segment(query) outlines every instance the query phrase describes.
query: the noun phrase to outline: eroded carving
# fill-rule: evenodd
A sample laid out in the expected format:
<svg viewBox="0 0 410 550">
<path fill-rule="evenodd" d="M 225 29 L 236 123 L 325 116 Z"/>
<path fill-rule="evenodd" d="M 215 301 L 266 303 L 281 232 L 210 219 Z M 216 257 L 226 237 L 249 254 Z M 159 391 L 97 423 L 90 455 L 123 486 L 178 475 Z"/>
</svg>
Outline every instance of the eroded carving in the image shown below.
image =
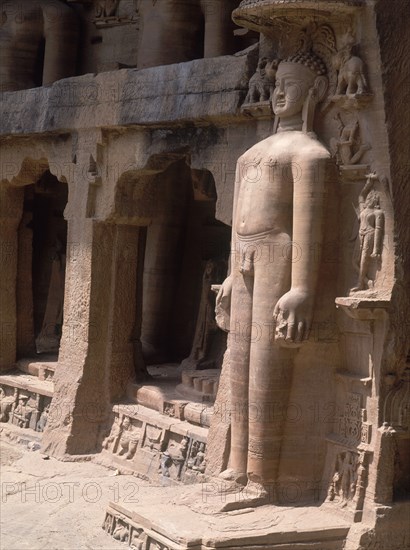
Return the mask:
<svg viewBox="0 0 410 550">
<path fill-rule="evenodd" d="M 50 405 L 47 405 L 42 412 L 36 426 L 36 431 L 43 432 L 47 424 L 49 413 L 49 411 Z"/>
<path fill-rule="evenodd" d="M 11 423 L 16 425 L 21 428 L 25 428 L 29 427 L 31 416 L 35 409 L 29 402 L 30 396 L 28 395 L 20 394 L 14 408 L 12 410 L 10 416 Z"/>
<path fill-rule="evenodd" d="M 369 143 L 362 143 L 359 134 L 359 122 L 357 118 L 354 119 L 345 123 L 342 119 L 341 114 L 337 113 L 336 118 L 339 122 L 339 138 L 331 138 L 330 146 L 338 164 L 344 166 L 349 166 L 358 163 L 366 151 L 370 151 L 371 147 Z"/>
<path fill-rule="evenodd" d="M 135 427 L 129 417 L 125 417 L 122 424 L 121 433 L 119 437 L 118 446 L 118 456 L 124 456 L 125 459 L 130 460 L 134 457 L 140 438 L 140 430 Z"/>
<path fill-rule="evenodd" d="M 189 438 L 185 437 L 179 442 L 181 443 L 172 442 L 169 444 L 167 450 L 161 454 L 160 463 L 161 472 L 164 477 L 171 477 L 170 469 L 173 464 L 176 468 L 176 478 L 178 481 L 181 480 L 182 471 L 185 461 L 187 454 L 189 442 Z"/>
<path fill-rule="evenodd" d="M 362 408 L 362 395 L 357 393 L 349 392 L 342 412 L 339 418 L 339 422 L 338 433 L 342 440 L 346 442 L 354 445 L 360 442 L 365 443 L 370 443 L 371 433 L 371 426 L 366 421 L 366 409 Z"/>
<path fill-rule="evenodd" d="M 395 385 L 394 384 L 388 393 L 385 400 L 383 415 L 383 423 L 385 428 L 399 432 L 410 432 L 410 368 L 406 368 L 402 376 Z"/>
<path fill-rule="evenodd" d="M 361 58 L 353 54 L 354 42 L 354 37 L 348 37 L 345 44 L 337 53 L 333 59 L 334 67 L 338 72 L 336 96 L 343 95 L 352 96 L 361 95 L 367 92 L 367 82 L 364 73 L 364 64 Z"/>
<path fill-rule="evenodd" d="M 245 99 L 244 104 L 270 101 L 274 92 L 276 73 L 279 61 L 277 59 L 271 60 L 265 57 L 264 57 L 259 60 L 255 74 L 251 78 L 249 82 L 249 88 L 248 93 Z"/>
<path fill-rule="evenodd" d="M 15 395 L 7 395 L 4 390 L 0 386 L 0 422 L 8 422 L 10 417 L 10 413 L 15 402 Z"/>
<path fill-rule="evenodd" d="M 102 448 L 120 456 L 128 460 L 132 460 L 136 452 L 141 435 L 141 429 L 134 425 L 132 419 L 127 416 L 122 417 L 116 417 L 109 433 L 102 442 Z"/>
<path fill-rule="evenodd" d="M 207 261 L 203 274 L 201 296 L 199 309 L 197 317 L 196 328 L 190 355 L 183 363 L 183 367 L 206 369 L 220 366 L 225 348 L 226 344 L 226 338 L 221 332 L 215 320 L 215 294 L 212 290 L 212 285 L 221 282 L 226 274 L 226 261 L 221 259 L 211 259 Z"/>
<path fill-rule="evenodd" d="M 187 462 L 187 468 L 203 473 L 205 472 L 206 465 L 205 458 L 205 448 L 206 446 L 204 442 L 194 441 L 190 449 L 189 456 Z"/>
<path fill-rule="evenodd" d="M 373 288 L 375 282 L 370 278 L 369 271 L 372 262 L 377 262 L 378 266 L 381 264 L 384 234 L 385 220 L 385 216 L 384 211 L 380 209 L 380 198 L 378 193 L 373 189 L 374 184 L 378 177 L 374 172 L 367 176 L 367 182 L 359 196 L 359 237 L 354 256 L 354 264 L 359 272 L 358 284 L 352 289 L 352 292 Z"/>
<path fill-rule="evenodd" d="M 327 500 L 331 502 L 336 501 L 342 507 L 348 506 L 355 498 L 357 486 L 359 486 L 361 491 L 365 489 L 365 483 L 364 472 L 367 470 L 363 467 L 363 452 L 359 457 L 359 453 L 351 451 L 344 451 L 337 455 L 335 470 L 329 489 Z M 358 484 L 358 476 L 360 472 L 361 479 Z M 359 464 L 362 464 L 362 467 L 359 472 Z"/>
<path fill-rule="evenodd" d="M 98 0 L 95 4 L 95 16 L 97 19 L 101 19 L 105 18 L 112 17 L 116 14 L 119 3 L 119 0 Z"/>
</svg>

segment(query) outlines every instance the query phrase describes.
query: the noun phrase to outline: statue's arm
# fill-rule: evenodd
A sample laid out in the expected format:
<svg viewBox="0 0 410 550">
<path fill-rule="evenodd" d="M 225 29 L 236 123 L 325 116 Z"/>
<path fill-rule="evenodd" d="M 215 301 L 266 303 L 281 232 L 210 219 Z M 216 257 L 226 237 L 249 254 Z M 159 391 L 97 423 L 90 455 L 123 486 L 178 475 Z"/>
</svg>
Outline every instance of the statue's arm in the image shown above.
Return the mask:
<svg viewBox="0 0 410 550">
<path fill-rule="evenodd" d="M 323 238 L 323 221 L 324 213 L 326 168 L 329 155 L 324 152 L 322 157 L 302 159 L 295 163 L 293 171 L 294 185 L 293 229 L 292 239 L 294 244 L 293 249 L 291 284 L 291 289 L 279 299 L 274 310 L 274 317 L 277 329 L 276 339 L 285 345 L 297 343 L 308 338 L 313 315 L 313 309 L 316 291 Z"/>
<path fill-rule="evenodd" d="M 218 326 L 223 330 L 229 330 L 232 286 L 232 270 L 235 263 L 236 245 L 236 218 L 239 189 L 241 177 L 241 160 L 239 159 L 236 166 L 232 218 L 231 251 L 229 259 L 229 267 L 228 276 L 222 284 L 216 299 L 216 321 Z"/>
<path fill-rule="evenodd" d="M 300 167 L 295 167 L 299 180 L 294 173 L 294 196 L 293 219 L 293 230 L 292 239 L 295 244 L 294 256 L 296 256 L 292 264 L 292 270 L 291 287 L 302 289 L 310 294 L 315 294 L 320 258 L 320 254 L 323 238 L 323 222 L 327 158 L 305 160 L 298 163 Z"/>
<path fill-rule="evenodd" d="M 383 211 L 380 210 L 375 212 L 375 230 L 374 245 L 372 255 L 372 257 L 380 258 L 382 253 L 383 244 L 384 232 L 385 219 Z"/>
</svg>

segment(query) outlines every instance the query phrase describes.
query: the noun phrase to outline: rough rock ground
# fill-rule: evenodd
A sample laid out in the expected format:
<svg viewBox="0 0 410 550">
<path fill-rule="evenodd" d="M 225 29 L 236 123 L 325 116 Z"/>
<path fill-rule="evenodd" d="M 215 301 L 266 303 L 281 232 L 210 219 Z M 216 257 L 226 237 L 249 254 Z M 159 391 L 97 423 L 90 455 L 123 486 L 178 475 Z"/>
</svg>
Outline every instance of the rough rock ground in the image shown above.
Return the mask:
<svg viewBox="0 0 410 550">
<path fill-rule="evenodd" d="M 7 441 L 0 441 L 1 468 L 0 473 L 1 501 L 0 516 L 0 550 L 89 550 L 120 550 L 127 546 L 110 538 L 101 528 L 108 502 L 116 499 L 137 501 L 139 488 L 147 483 L 131 475 L 114 476 L 114 472 L 90 462 L 60 462 L 52 458 L 44 459 L 38 450 L 34 451 Z"/>
</svg>

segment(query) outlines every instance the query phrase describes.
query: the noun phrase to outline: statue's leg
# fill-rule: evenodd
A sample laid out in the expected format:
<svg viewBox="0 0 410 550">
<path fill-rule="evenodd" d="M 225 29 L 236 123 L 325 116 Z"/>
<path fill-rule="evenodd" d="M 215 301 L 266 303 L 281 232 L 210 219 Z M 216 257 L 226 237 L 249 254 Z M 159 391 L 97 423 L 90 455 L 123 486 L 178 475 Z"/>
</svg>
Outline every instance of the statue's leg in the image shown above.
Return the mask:
<svg viewBox="0 0 410 550">
<path fill-rule="evenodd" d="M 374 240 L 374 232 L 370 232 L 364 236 L 361 257 L 360 265 L 359 284 L 357 290 L 364 290 L 368 288 L 368 273 L 371 261 L 371 255 L 373 250 Z"/>
<path fill-rule="evenodd" d="M 233 269 L 234 277 L 231 302 L 231 327 L 229 339 L 230 357 L 231 417 L 231 444 L 230 467 L 239 474 L 245 474 L 247 470 L 248 436 L 248 414 L 249 364 L 249 355 L 250 349 L 249 332 L 252 320 L 252 306 L 253 276 L 239 273 L 240 258 L 237 257 Z"/>
<path fill-rule="evenodd" d="M 249 480 L 260 484 L 268 490 L 273 496 L 276 491 L 275 484 L 278 473 L 283 430 L 285 422 L 292 377 L 294 350 L 277 346 L 274 341 L 273 311 L 277 301 L 290 287 L 291 268 L 287 252 L 288 237 L 272 236 L 268 241 L 264 241 L 259 258 L 254 267 L 253 314 L 253 327 L 250 357 L 249 396 L 250 404 L 249 443 L 247 471 Z"/>
</svg>

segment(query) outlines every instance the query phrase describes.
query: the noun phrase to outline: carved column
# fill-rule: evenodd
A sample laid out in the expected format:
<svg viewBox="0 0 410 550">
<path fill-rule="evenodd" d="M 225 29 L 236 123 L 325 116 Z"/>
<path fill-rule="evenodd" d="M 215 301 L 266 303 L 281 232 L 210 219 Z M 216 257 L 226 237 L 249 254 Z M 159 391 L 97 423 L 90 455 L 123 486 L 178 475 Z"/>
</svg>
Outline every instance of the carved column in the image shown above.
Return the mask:
<svg viewBox="0 0 410 550">
<path fill-rule="evenodd" d="M 238 4 L 238 0 L 201 0 L 201 5 L 205 21 L 204 54 L 205 58 L 227 55 L 234 53 L 234 36 L 233 31 L 235 27 L 231 18 L 232 11 Z"/>
<path fill-rule="evenodd" d="M 190 185 L 190 170 L 183 162 L 174 164 L 163 173 L 158 176 L 159 190 L 159 196 L 158 213 L 152 225 L 148 227 L 147 240 L 144 267 L 143 315 L 142 338 L 147 356 L 159 357 L 166 349 L 166 344 L 169 339 L 169 323 L 174 305 L 179 273 L 182 259 L 184 230 L 186 223 L 186 216 L 188 193 L 188 185 Z"/>
<path fill-rule="evenodd" d="M 98 449 L 101 428 L 107 419 L 112 402 L 120 399 L 125 393 L 127 383 L 135 378 L 134 358 L 134 346 L 138 349 L 137 297 L 138 293 L 137 276 L 141 266 L 139 260 L 140 228 L 132 225 L 116 225 L 98 217 L 100 213 L 96 192 L 96 179 L 103 188 L 107 181 L 88 172 L 90 153 L 96 158 L 95 148 L 101 137 L 98 133 L 89 135 L 85 133 L 79 137 L 77 161 L 70 186 L 69 200 L 65 212 L 68 225 L 64 318 L 58 365 L 55 375 L 55 390 L 47 426 L 42 440 L 45 452 L 57 456 L 93 453 Z M 90 195 L 96 199 L 94 207 L 90 209 Z M 142 362 L 137 356 L 136 366 L 141 366 Z"/>
<path fill-rule="evenodd" d="M 14 366 L 16 359 L 17 327 L 16 288 L 17 272 L 18 228 L 22 214 L 23 200 L 23 190 L 5 186 L 0 189 L 0 305 L 0 371 L 8 370 Z"/>
<path fill-rule="evenodd" d="M 139 43 L 137 64 L 138 68 L 150 67 L 187 61 L 199 57 L 200 45 L 198 41 L 202 19 L 201 11 L 197 0 L 185 0 L 176 2 L 175 0 L 163 0 L 154 2 L 150 0 L 141 0 L 139 8 L 141 23 L 141 38 Z"/>
</svg>

